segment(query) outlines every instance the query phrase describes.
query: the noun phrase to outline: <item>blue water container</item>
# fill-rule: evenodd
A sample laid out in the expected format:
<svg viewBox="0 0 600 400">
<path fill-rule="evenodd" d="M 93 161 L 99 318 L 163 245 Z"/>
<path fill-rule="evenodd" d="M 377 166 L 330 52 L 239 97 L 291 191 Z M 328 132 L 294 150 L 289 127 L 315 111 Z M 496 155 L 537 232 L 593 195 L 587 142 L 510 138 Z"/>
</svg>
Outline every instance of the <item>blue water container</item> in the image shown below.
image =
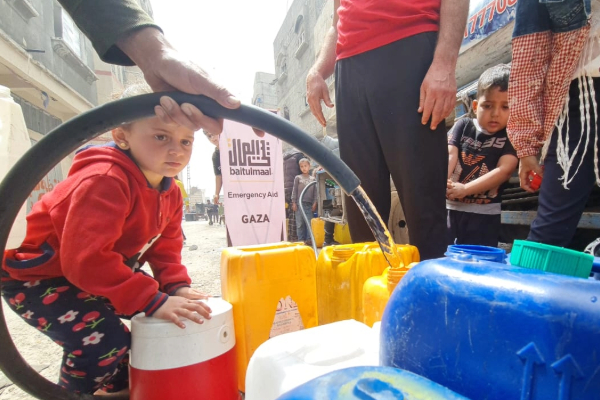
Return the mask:
<svg viewBox="0 0 600 400">
<path fill-rule="evenodd" d="M 281 396 L 277 400 L 403 400 L 468 400 L 468 399 L 422 377 L 407 371 L 393 368 L 379 367 L 353 367 L 332 372 L 312 380 Z"/>
<path fill-rule="evenodd" d="M 481 400 L 600 400 L 600 282 L 521 268 L 493 262 L 448 258 L 425 261 L 412 268 L 399 283 L 389 301 L 382 318 L 380 352 L 381 364 L 411 371 L 469 398 Z"/>
</svg>

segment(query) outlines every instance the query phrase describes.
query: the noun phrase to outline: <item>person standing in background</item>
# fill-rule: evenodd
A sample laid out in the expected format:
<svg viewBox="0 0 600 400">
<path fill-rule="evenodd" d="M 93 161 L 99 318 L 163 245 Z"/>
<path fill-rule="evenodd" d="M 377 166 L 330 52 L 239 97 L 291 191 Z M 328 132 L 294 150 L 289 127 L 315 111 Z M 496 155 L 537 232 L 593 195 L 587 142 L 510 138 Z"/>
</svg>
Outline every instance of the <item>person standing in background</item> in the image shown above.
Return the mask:
<svg viewBox="0 0 600 400">
<path fill-rule="evenodd" d="M 207 138 L 215 147 L 212 157 L 213 170 L 215 177 L 215 191 L 213 197 L 213 201 L 214 205 L 219 204 L 219 200 L 220 194 L 223 184 L 222 178 L 220 158 L 219 141 L 219 134 L 211 133 L 204 129 L 203 132 Z"/>
<path fill-rule="evenodd" d="M 307 99 L 313 114 L 322 125 L 326 125 L 320 101 L 333 108 L 325 80 L 335 71 L 336 87 L 336 116 L 341 158 L 357 175 L 363 187 L 384 221 L 388 220 L 391 206 L 390 173 L 396 186 L 410 231 L 410 242 L 419 249 L 422 259 L 442 257 L 446 247 L 446 213 L 445 200 L 448 156 L 444 120 L 454 108 L 456 92 L 455 68 L 469 9 L 469 0 L 334 0 L 333 22 L 317 59 L 307 76 Z M 373 241 L 374 237 L 358 207 L 352 202 L 347 202 L 347 216 L 353 242 Z"/>
<path fill-rule="evenodd" d="M 292 194 L 292 208 L 296 215 L 297 232 L 298 240 L 300 241 L 304 241 L 307 246 L 312 246 L 312 242 L 308 233 L 308 229 L 310 229 L 310 222 L 313 217 L 313 213 L 316 209 L 316 190 L 315 185 L 306 190 L 302 199 L 299 198 L 307 185 L 315 180 L 315 178 L 309 174 L 310 166 L 309 159 L 303 158 L 298 162 L 302 173 L 296 176 L 295 179 Z M 308 225 L 305 221 L 302 213 L 304 212 L 308 220 Z"/>
</svg>

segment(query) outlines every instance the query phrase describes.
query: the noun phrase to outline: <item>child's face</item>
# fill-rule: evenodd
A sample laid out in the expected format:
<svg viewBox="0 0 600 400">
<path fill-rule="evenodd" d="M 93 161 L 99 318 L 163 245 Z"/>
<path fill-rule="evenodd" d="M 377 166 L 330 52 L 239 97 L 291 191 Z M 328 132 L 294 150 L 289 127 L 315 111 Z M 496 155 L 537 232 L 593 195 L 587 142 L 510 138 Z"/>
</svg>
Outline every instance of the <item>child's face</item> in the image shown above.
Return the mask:
<svg viewBox="0 0 600 400">
<path fill-rule="evenodd" d="M 306 162 L 303 162 L 299 164 L 301 171 L 304 174 L 308 174 L 310 169 L 310 164 Z"/>
<path fill-rule="evenodd" d="M 219 134 L 215 134 L 207 132 L 205 132 L 205 135 L 210 142 L 213 145 L 218 147 L 219 141 Z"/>
<path fill-rule="evenodd" d="M 488 132 L 491 133 L 495 133 L 505 128 L 506 128 L 509 115 L 508 98 L 508 92 L 506 91 L 502 92 L 496 87 L 488 90 L 477 100 L 473 101 L 473 108 L 476 113 L 477 120 L 480 126 Z"/>
<path fill-rule="evenodd" d="M 162 123 L 158 118 L 154 117 L 133 123 L 127 128 L 118 128 L 113 131 L 113 137 L 118 146 L 130 150 L 131 155 L 153 188 L 159 188 L 163 177 L 173 177 L 183 170 L 190 160 L 194 138 L 194 132 L 186 127 L 178 125 L 169 125 Z M 125 142 L 126 148 L 120 145 Z"/>
</svg>

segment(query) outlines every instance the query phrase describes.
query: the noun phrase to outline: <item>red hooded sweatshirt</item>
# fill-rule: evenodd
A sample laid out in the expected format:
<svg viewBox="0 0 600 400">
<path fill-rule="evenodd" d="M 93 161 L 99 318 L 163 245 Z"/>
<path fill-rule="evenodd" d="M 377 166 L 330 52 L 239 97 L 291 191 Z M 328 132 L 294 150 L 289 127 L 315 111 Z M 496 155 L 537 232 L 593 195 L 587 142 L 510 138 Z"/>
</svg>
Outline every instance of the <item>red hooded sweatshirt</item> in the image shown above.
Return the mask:
<svg viewBox="0 0 600 400">
<path fill-rule="evenodd" d="M 6 251 L 3 266 L 3 280 L 33 281 L 63 276 L 77 287 L 94 295 L 106 297 L 120 313 L 130 315 L 138 311 L 151 315 L 157 309 L 179 288 L 191 285 L 185 266 L 181 265 L 182 233 L 182 199 L 180 191 L 171 178 L 163 178 L 161 191 L 152 188 L 141 171 L 127 153 L 113 145 L 83 148 L 75 157 L 68 177 L 36 203 L 27 218 L 27 235 L 20 248 Z M 147 261 L 154 274 L 154 279 L 137 269 Z"/>
</svg>

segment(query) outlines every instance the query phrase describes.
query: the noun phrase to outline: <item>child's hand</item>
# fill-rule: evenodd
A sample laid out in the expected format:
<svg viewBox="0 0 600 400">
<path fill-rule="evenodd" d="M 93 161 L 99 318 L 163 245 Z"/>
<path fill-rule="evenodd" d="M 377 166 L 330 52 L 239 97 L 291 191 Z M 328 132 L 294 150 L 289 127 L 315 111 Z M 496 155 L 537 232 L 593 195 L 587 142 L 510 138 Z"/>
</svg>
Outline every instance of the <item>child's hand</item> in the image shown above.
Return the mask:
<svg viewBox="0 0 600 400">
<path fill-rule="evenodd" d="M 469 195 L 465 185 L 461 183 L 448 181 L 447 185 L 447 189 L 446 194 L 448 199 L 452 200 L 457 199 L 461 199 Z"/>
<path fill-rule="evenodd" d="M 297 210 L 297 205 L 298 204 L 294 203 L 292 205 L 292 209 L 295 213 Z"/>
<path fill-rule="evenodd" d="M 317 204 L 316 203 L 312 205 L 312 211 L 315 212 L 317 208 Z"/>
<path fill-rule="evenodd" d="M 194 300 L 207 299 L 212 296 L 208 294 L 195 289 L 193 289 L 189 287 L 183 287 L 179 289 L 175 292 L 175 296 L 179 296 L 183 297 L 187 299 Z"/>
<path fill-rule="evenodd" d="M 210 314 L 211 310 L 209 306 L 202 302 L 194 301 L 178 296 L 170 296 L 164 304 L 160 306 L 152 316 L 156 318 L 167 320 L 172 322 L 182 329 L 185 329 L 185 324 L 178 318 L 183 317 L 200 324 L 204 322 L 202 318 L 209 319 L 211 318 Z"/>
</svg>

